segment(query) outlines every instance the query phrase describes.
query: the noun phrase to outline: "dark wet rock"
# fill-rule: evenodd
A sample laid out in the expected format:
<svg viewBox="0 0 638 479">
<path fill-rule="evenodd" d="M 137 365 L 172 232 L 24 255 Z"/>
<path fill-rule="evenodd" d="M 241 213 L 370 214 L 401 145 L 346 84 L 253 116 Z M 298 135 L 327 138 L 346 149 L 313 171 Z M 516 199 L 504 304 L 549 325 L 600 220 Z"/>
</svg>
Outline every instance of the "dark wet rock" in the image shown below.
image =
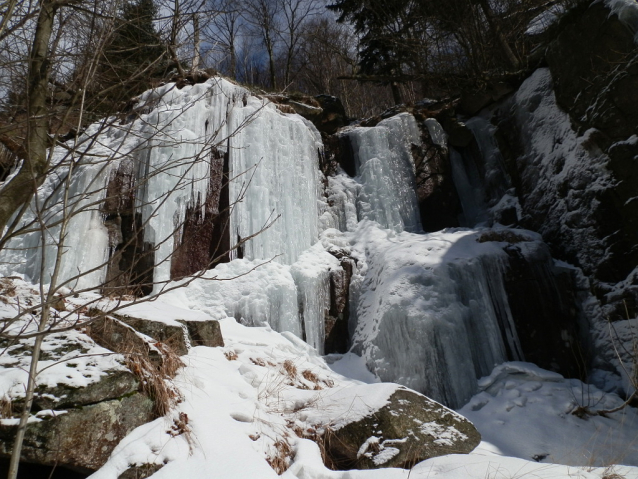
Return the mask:
<svg viewBox="0 0 638 479">
<path fill-rule="evenodd" d="M 474 135 L 468 127 L 455 116 L 450 113 L 448 114 L 440 115 L 438 119 L 448 136 L 448 142 L 450 146 L 460 148 L 469 146 L 474 140 Z"/>
<path fill-rule="evenodd" d="M 425 232 L 438 231 L 447 227 L 454 227 L 459 226 L 458 218 L 461 211 L 461 206 L 452 176 L 451 165 L 447 145 L 439 145 L 434 142 L 426 126 L 421 124 L 422 138 L 422 146 L 412 145 L 412 154 L 415 166 L 416 191 L 419 207 L 421 224 Z M 437 122 L 433 118 L 425 121 Z"/>
<path fill-rule="evenodd" d="M 336 353 L 346 353 L 350 345 L 348 326 L 350 314 L 349 315 L 350 284 L 355 266 L 355 260 L 344 251 L 330 252 L 340 260 L 341 268 L 330 271 L 330 308 L 325 319 L 325 337 L 324 350 L 325 354 Z"/>
<path fill-rule="evenodd" d="M 638 202 L 633 200 L 638 190 L 638 142 L 634 138 L 638 131 L 638 49 L 634 41 L 634 34 L 601 2 L 585 3 L 567 13 L 560 22 L 547 49 L 547 60 L 557 104 L 569 114 L 572 128 L 580 137 L 576 164 L 558 155 L 533 155 L 529 147 L 533 136 L 524 122 L 516 122 L 517 113 L 509 100 L 497 109 L 498 140 L 512 183 L 521 202 L 522 214 L 519 225 L 540 232 L 556 257 L 581 267 L 591 282 L 592 290 L 603 303 L 605 314 L 612 320 L 626 317 L 624 303 L 638 303 L 638 289 L 629 277 L 638 263 Z M 522 108 L 534 109 L 548 92 L 538 91 Z M 563 138 L 547 138 L 559 148 Z"/>
<path fill-rule="evenodd" d="M 322 115 L 315 123 L 319 131 L 329 134 L 333 134 L 340 128 L 346 125 L 348 121 L 346 115 L 345 109 L 341 101 L 338 97 L 327 95 L 319 95 L 314 98 L 318 102 L 322 109 Z"/>
<path fill-rule="evenodd" d="M 105 219 L 104 224 L 108 231 L 111 256 L 108 263 L 106 280 L 103 290 L 105 294 L 112 294 L 119 295 L 130 294 L 138 296 L 148 294 L 152 291 L 154 260 L 154 249 L 151 243 L 144 241 L 144 230 L 142 216 L 135 208 L 135 172 L 133 161 L 124 161 L 116 172 L 112 174 L 107 185 L 106 198 L 100 209 Z"/>
<path fill-rule="evenodd" d="M 583 375 L 586 368 L 587 357 L 578 327 L 579 321 L 579 314 L 576 283 L 573 270 L 555 266 L 548 247 L 542 243 L 537 243 L 534 248 L 511 241 L 504 249 L 508 256 L 508 268 L 504 279 L 504 283 L 509 305 L 525 360 L 536 364 L 545 369 L 558 372 L 566 377 L 583 379 Z"/>
<path fill-rule="evenodd" d="M 319 131 L 328 135 L 333 134 L 341 127 L 347 125 L 347 120 L 345 110 L 340 99 L 336 97 L 328 95 L 320 95 L 313 97 L 297 94 L 293 94 L 289 96 L 281 95 L 267 95 L 266 98 L 273 102 L 283 113 L 295 113 L 300 115 L 312 122 Z"/>
<path fill-rule="evenodd" d="M 494 81 L 489 83 L 486 87 L 479 91 L 464 92 L 461 97 L 458 107 L 459 112 L 471 116 L 476 115 L 484 108 L 497 101 L 516 90 L 516 87 L 510 82 L 498 81 Z"/>
<path fill-rule="evenodd" d="M 203 321 L 178 320 L 177 321 L 185 325 L 190 337 L 191 346 L 223 347 L 224 343 L 219 322 L 215 320 Z"/>
<path fill-rule="evenodd" d="M 322 155 L 320 155 L 321 161 L 320 167 L 325 176 L 334 176 L 337 172 L 338 167 L 341 167 L 349 176 L 354 177 L 356 174 L 356 163 L 353 149 L 348 135 L 342 134 L 337 134 L 324 137 L 324 150 Z"/>
<path fill-rule="evenodd" d="M 218 264 L 230 261 L 229 202 L 229 161 L 228 152 L 223 152 L 214 146 L 209 149 L 209 160 L 210 164 L 208 189 L 205 202 L 201 205 L 199 197 L 191 206 L 186 208 L 184 221 L 178 232 L 173 253 L 171 257 L 171 279 L 180 279 L 198 272 L 213 268 Z"/>
<path fill-rule="evenodd" d="M 325 436 L 326 455 L 335 469 L 370 469 L 386 467 L 396 467 L 409 468 L 419 462 L 429 458 L 449 454 L 468 454 L 480 443 L 481 437 L 477 430 L 469 421 L 453 411 L 430 399 L 413 391 L 400 388 L 389 399 L 388 404 L 362 419 L 351 423 L 336 430 L 327 432 Z"/>
<path fill-rule="evenodd" d="M 154 419 L 153 410 L 153 402 L 147 397 L 137 392 L 119 399 L 111 400 L 68 410 L 64 413 L 60 411 L 55 417 L 47 417 L 38 422 L 30 423 L 27 428 L 21 457 L 23 461 L 47 465 L 58 465 L 84 472 L 94 471 L 104 464 L 115 447 L 127 434 L 137 427 Z M 0 426 L 0 455 L 7 457 L 10 454 L 17 426 Z"/>
</svg>

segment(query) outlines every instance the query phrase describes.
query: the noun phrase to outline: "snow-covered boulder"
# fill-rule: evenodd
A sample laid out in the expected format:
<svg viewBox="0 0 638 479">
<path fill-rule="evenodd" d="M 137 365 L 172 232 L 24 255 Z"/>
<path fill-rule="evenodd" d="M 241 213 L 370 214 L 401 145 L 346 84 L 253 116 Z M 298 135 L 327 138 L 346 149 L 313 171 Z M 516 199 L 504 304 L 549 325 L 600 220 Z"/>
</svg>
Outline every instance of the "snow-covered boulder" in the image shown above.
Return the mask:
<svg viewBox="0 0 638 479">
<path fill-rule="evenodd" d="M 386 405 L 357 421 L 326 433 L 326 453 L 337 469 L 369 469 L 385 467 L 399 467 L 410 468 L 415 464 L 429 458 L 449 454 L 461 454 L 470 452 L 481 442 L 481 436 L 474 426 L 462 416 L 432 400 L 411 390 L 400 388 L 390 396 Z"/>
<path fill-rule="evenodd" d="M 124 397 L 66 410 L 43 410 L 36 414 L 27 427 L 21 457 L 22 461 L 53 466 L 59 466 L 84 471 L 92 471 L 100 467 L 108 458 L 112 451 L 123 438 L 137 427 L 153 419 L 153 401 L 143 394 L 134 393 Z M 9 420 L 4 420 L 0 430 L 0 455 L 8 456 L 11 452 L 17 428 L 17 418 L 9 425 Z"/>
</svg>

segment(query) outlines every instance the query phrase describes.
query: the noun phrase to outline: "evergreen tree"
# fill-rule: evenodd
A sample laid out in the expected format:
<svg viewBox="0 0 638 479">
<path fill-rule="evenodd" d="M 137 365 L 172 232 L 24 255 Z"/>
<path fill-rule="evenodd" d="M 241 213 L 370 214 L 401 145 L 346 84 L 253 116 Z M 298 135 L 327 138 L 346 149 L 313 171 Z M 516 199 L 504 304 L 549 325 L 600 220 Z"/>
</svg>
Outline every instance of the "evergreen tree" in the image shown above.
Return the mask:
<svg viewBox="0 0 638 479">
<path fill-rule="evenodd" d="M 111 40 L 105 49 L 102 58 L 99 90 L 105 91 L 105 95 L 100 95 L 104 106 L 113 102 L 125 102 L 132 96 L 150 87 L 152 78 L 160 76 L 165 72 L 167 66 L 166 49 L 154 25 L 154 20 L 157 16 L 157 8 L 153 0 L 134 0 L 125 2 L 121 10 L 120 18 L 116 20 Z"/>
<path fill-rule="evenodd" d="M 520 43 L 521 32 L 505 26 L 510 23 L 514 25 L 528 25 L 519 19 L 526 16 L 525 9 L 518 8 L 516 2 L 505 1 L 497 15 L 486 0 L 449 0 L 445 2 L 438 0 L 337 0 L 327 8 L 339 14 L 338 21 L 351 23 L 359 37 L 359 67 L 358 78 L 388 83 L 418 80 L 424 83 L 423 94 L 427 94 L 428 87 L 424 84 L 464 82 L 468 83 L 490 71 L 500 72 L 520 69 L 520 61 L 510 45 Z"/>
</svg>

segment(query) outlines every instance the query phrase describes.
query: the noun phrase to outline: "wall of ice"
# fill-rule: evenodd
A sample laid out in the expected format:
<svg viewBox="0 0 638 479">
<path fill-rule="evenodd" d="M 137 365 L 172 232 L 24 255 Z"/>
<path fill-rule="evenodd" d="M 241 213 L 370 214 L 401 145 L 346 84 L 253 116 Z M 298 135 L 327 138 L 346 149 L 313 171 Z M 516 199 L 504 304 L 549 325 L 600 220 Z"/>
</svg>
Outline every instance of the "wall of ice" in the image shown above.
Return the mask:
<svg viewBox="0 0 638 479">
<path fill-rule="evenodd" d="M 403 231 L 421 231 L 420 219 L 415 190 L 414 167 L 411 151 L 411 144 L 421 145 L 421 134 L 415 118 L 410 113 L 402 113 L 379 122 L 375 127 L 361 127 L 350 130 L 346 134 L 351 144 L 355 160 L 357 179 L 361 186 L 357 193 L 357 210 L 359 220 L 366 219 L 376 222 L 382 226 L 398 232 Z"/>
<path fill-rule="evenodd" d="M 186 210 L 199 204 L 203 208 L 209 189 L 211 147 L 228 154 L 230 167 L 231 244 L 244 239 L 243 252 L 246 259 L 271 259 L 291 265 L 302 252 L 317 241 L 318 231 L 317 203 L 319 191 L 318 151 L 321 139 L 313 126 L 300 117 L 281 113 L 274 105 L 223 79 L 215 78 L 205 83 L 179 89 L 172 84 L 144 93 L 136 106 L 140 118 L 123 126 L 116 121 L 91 126 L 81 138 L 90 154 L 83 155 L 72 176 L 69 192 L 69 208 L 75 208 L 65 239 L 60 281 L 75 289 L 97 287 L 104 282 L 109 251 L 109 236 L 99 205 L 105 200 L 107 183 L 122 165 L 132 175 L 136 208 L 141 213 L 145 241 L 155 246 L 154 282 L 170 281 L 170 259 L 174 246 L 174 234 L 185 219 Z M 16 238 L 0 255 L 1 271 L 5 274 L 21 273 L 31 280 L 49 282 L 59 239 L 59 226 L 52 226 L 54 214 L 63 208 L 64 188 L 52 177 L 26 215 L 23 224 L 37 217 L 39 205 L 49 196 L 45 213 L 49 218 L 45 236 L 48 245 L 43 252 L 39 248 L 42 236 L 40 231 Z M 57 161 L 63 161 L 65 149 L 57 148 Z"/>
<path fill-rule="evenodd" d="M 353 326 L 353 350 L 364 357 L 370 370 L 382 380 L 400 382 L 452 407 L 463 405 L 477 391 L 477 379 L 489 373 L 495 365 L 508 359 L 507 351 L 519 360 L 522 356 L 502 278 L 507 265 L 507 254 L 495 243 L 478 243 L 476 232 L 465 230 L 418 235 L 409 233 L 396 234 L 365 221 L 357 232 L 352 252 L 361 267 L 353 282 L 356 315 Z"/>
<path fill-rule="evenodd" d="M 52 157 L 54 175 L 49 175 L 17 225 L 16 232 L 27 231 L 12 238 L 0 252 L 0 274 L 7 275 L 19 274 L 34 282 L 50 283 L 60 252 L 62 260 L 59 266 L 59 282 L 75 289 L 89 288 L 102 282 L 106 275 L 106 262 L 109 252 L 108 232 L 99 209 L 106 195 L 106 186 L 116 162 L 108 161 L 110 150 L 98 144 L 94 149 L 94 155 L 85 157 L 78 163 L 79 155 L 57 148 Z M 107 142 L 114 137 L 113 131 L 107 131 L 103 138 Z M 97 132 L 100 125 L 92 125 L 87 134 Z M 126 131 L 119 136 L 126 141 Z M 70 167 L 73 174 L 69 176 Z"/>
</svg>

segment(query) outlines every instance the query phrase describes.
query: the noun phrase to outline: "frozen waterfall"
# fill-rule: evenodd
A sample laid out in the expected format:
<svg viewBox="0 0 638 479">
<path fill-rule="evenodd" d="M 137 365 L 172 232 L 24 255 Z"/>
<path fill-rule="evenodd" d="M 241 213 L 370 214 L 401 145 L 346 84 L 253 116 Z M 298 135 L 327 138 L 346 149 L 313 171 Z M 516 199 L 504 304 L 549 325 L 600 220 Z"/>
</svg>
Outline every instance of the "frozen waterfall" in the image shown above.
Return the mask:
<svg viewBox="0 0 638 479">
<path fill-rule="evenodd" d="M 402 113 L 379 122 L 377 126 L 369 128 L 365 127 L 355 128 L 347 133 L 354 152 L 357 174 L 361 184 L 357 199 L 357 207 L 359 218 L 375 221 L 383 227 L 398 231 L 410 231 L 417 232 L 421 230 L 420 220 L 415 190 L 414 166 L 411 150 L 411 144 L 421 145 L 421 134 L 415 118 L 410 113 Z"/>
<path fill-rule="evenodd" d="M 437 400 L 454 407 L 464 404 L 477 390 L 477 379 L 489 373 L 495 365 L 507 360 L 509 350 L 516 360 L 522 358 L 503 282 L 507 256 L 497 244 L 476 242 L 478 235 L 472 231 L 443 232 L 421 235 L 405 232 L 396 235 L 371 223 L 363 222 L 357 232 L 353 252 L 361 265 L 360 274 L 353 282 L 356 300 L 356 323 L 353 335 L 354 351 L 363 356 L 371 371 L 384 381 L 394 381 L 420 391 Z"/>
<path fill-rule="evenodd" d="M 81 149 L 90 149 L 90 155 L 83 155 L 73 174 L 69 191 L 72 214 L 66 237 L 60 282 L 71 280 L 67 285 L 77 290 L 103 285 L 110 250 L 109 233 L 99 206 L 106 198 L 108 182 L 124 170 L 131 178 L 130 195 L 134 197 L 136 209 L 141 215 L 145 241 L 154 247 L 155 268 L 153 278 L 157 284 L 171 280 L 171 258 L 174 248 L 174 238 L 185 219 L 187 209 L 203 206 L 211 189 L 211 157 L 214 150 L 228 155 L 230 165 L 231 247 L 241 241 L 246 259 L 270 259 L 291 265 L 301 253 L 317 241 L 318 231 L 317 203 L 319 191 L 318 153 L 320 138 L 314 127 L 300 117 L 281 113 L 274 105 L 223 79 L 215 78 L 205 83 L 179 89 L 170 84 L 142 95 L 138 102 L 139 119 L 124 125 L 113 119 L 89 127 L 80 139 Z M 53 270 L 59 226 L 47 227 L 46 237 L 48 245 L 44 253 L 39 250 L 41 234 L 37 231 L 15 239 L 1 254 L 2 272 L 6 274 L 20 273 L 33 281 L 49 282 L 48 277 L 40 278 L 40 258 L 44 257 L 44 272 Z M 50 197 L 45 215 L 50 223 L 61 218 L 63 187 L 51 179 L 40 192 L 40 199 Z M 35 200 L 22 222 L 26 225 L 37 217 L 39 204 Z M 57 162 L 67 161 L 64 148 L 57 148 Z"/>
<path fill-rule="evenodd" d="M 182 223 L 199 207 L 204 218 L 208 196 L 220 194 L 221 178 L 214 178 L 214 164 L 224 161 L 228 184 L 230 246 L 241 245 L 242 258 L 237 254 L 184 287 L 168 293 L 172 301 L 221 319 L 231 317 L 247 325 L 266 326 L 297 335 L 323 354 L 326 318 L 331 306 L 331 279 L 344 272 L 339 258 L 348 255 L 354 270 L 349 293 L 352 350 L 364 357 L 370 370 L 383 380 L 399 382 L 453 406 L 460 406 L 476 391 L 476 378 L 489 373 L 495 364 L 522 357 L 503 282 L 507 256 L 496 242 L 477 242 L 480 232 L 462 229 L 423 235 L 415 189 L 415 167 L 411 149 L 422 144 L 421 128 L 428 128 L 434 141 L 445 144 L 445 132 L 433 119 L 420 125 L 412 114 L 402 113 L 379 122 L 375 127 L 355 127 L 342 132 L 351 145 L 357 169 L 354 179 L 342 172 L 329 179 L 325 203 L 318 156 L 323 144 L 315 127 L 297 115 L 284 114 L 273 104 L 225 80 L 218 78 L 180 90 L 169 84 L 140 96 L 135 119 L 125 124 L 93 125 L 80 138 L 89 142 L 91 155 L 84 155 L 70 179 L 71 206 L 86 209 L 70 218 L 61 275 L 72 289 L 92 289 L 106 282 L 108 258 L 121 243 L 121 225 L 107 217 L 105 203 L 129 201 L 141 224 L 144 242 L 154 250 L 154 281 L 160 285 L 172 282 L 171 263 Z M 19 273 L 39 282 L 41 257 L 45 262 L 44 272 L 52 269 L 58 225 L 49 228 L 45 252 L 39 251 L 40 231 L 34 231 L 1 253 L 3 274 Z M 477 200 L 476 171 L 470 176 L 464 158 L 453 152 L 452 161 L 456 180 L 465 174 L 466 186 L 458 180 L 469 224 L 480 223 L 488 209 Z M 41 192 L 54 200 L 47 215 L 60 218 L 63 197 L 52 179 Z M 57 149 L 58 161 L 63 161 L 64 150 Z M 472 125 L 478 134 L 485 124 Z M 23 221 L 36 217 L 32 210 Z M 37 254 L 19 249 L 25 245 Z M 489 139 L 486 131 L 482 147 Z"/>
</svg>

